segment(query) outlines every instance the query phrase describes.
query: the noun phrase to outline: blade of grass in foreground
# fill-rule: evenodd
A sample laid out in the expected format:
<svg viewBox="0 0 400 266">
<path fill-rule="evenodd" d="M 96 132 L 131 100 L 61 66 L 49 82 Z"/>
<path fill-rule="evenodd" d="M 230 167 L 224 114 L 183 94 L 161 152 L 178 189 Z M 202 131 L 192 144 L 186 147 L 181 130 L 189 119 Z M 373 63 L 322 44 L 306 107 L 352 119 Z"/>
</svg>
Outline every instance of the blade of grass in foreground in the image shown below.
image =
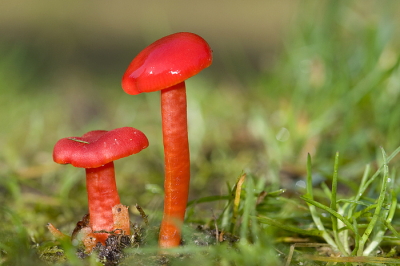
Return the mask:
<svg viewBox="0 0 400 266">
<path fill-rule="evenodd" d="M 227 200 L 231 199 L 231 196 L 229 195 L 217 195 L 215 196 L 211 196 L 203 197 L 199 199 L 197 199 L 190 201 L 187 203 L 187 207 L 189 207 L 194 204 L 209 202 L 212 202 L 220 200 Z"/>
<path fill-rule="evenodd" d="M 396 237 L 400 240 L 400 235 L 390 223 L 383 219 L 381 219 L 381 223 L 382 221 Z"/>
<path fill-rule="evenodd" d="M 335 251 L 339 250 L 335 242 L 328 233 L 325 229 L 319 216 L 314 205 L 313 205 L 308 202 L 309 209 L 313 220 L 318 230 L 322 232 L 322 236 L 328 244 L 330 244 Z M 307 194 L 303 197 L 301 198 L 306 198 L 312 201 L 313 201 L 313 190 L 312 186 L 311 165 L 311 158 L 310 154 L 308 154 L 307 161 Z"/>
<path fill-rule="evenodd" d="M 375 208 L 379 205 L 375 204 L 369 206 L 363 210 L 358 212 L 353 215 L 353 213 L 355 210 L 357 206 L 356 202 L 358 202 L 368 187 L 375 179 L 380 173 L 384 167 L 383 165 L 378 169 L 372 177 L 368 180 L 368 177 L 370 173 L 371 169 L 370 164 L 367 164 L 360 183 L 359 189 L 354 199 L 355 202 L 349 205 L 349 210 L 347 216 L 350 222 L 351 221 L 356 219 L 373 208 Z M 344 244 L 346 249 L 349 249 L 350 245 L 348 239 L 348 233 L 347 229 L 344 233 Z M 400 147 L 399 147 L 395 149 L 395 151 L 388 157 L 387 158 L 387 163 L 389 163 L 400 151 Z M 356 244 L 357 250 L 358 248 L 358 241 Z M 352 255 L 356 255 L 355 254 L 353 249 Z M 345 206 L 342 208 L 346 208 L 346 204 Z"/>
<path fill-rule="evenodd" d="M 375 212 L 363 235 L 360 240 L 359 247 L 357 253 L 359 256 L 364 255 L 369 255 L 364 253 L 364 246 L 368 239 L 376 223 L 380 216 L 380 214 L 384 201 L 387 187 L 388 177 L 388 159 L 385 152 L 383 148 L 381 147 L 383 157 L 384 161 L 383 168 L 384 172 L 383 176 L 383 180 L 380 194 L 378 200 L 378 205 L 375 210 Z M 370 252 L 370 249 L 367 250 Z"/>
<path fill-rule="evenodd" d="M 222 200 L 229 200 L 234 198 L 229 194 L 227 195 L 220 195 L 208 196 L 193 200 L 192 200 L 187 203 L 187 207 L 189 207 L 193 205 L 194 204 L 204 203 L 217 201 Z M 279 190 L 268 192 L 266 192 L 266 197 L 277 197 L 284 193 L 285 191 L 285 189 L 279 189 Z M 254 195 L 258 195 L 257 196 L 259 195 L 255 193 Z"/>
<path fill-rule="evenodd" d="M 353 225 L 355 229 L 355 246 L 351 254 L 351 256 L 355 256 L 357 253 L 357 251 L 359 247 L 360 237 L 358 229 L 358 225 L 356 219 L 353 220 Z"/>
<path fill-rule="evenodd" d="M 250 215 L 253 214 L 255 206 L 255 198 L 253 194 L 254 183 L 252 178 L 248 178 L 246 184 L 246 196 L 244 204 L 242 218 L 240 230 L 240 238 L 244 240 L 244 238 L 245 240 L 247 235 L 249 224 L 249 222 L 251 219 Z"/>
<path fill-rule="evenodd" d="M 381 224 L 375 227 L 378 231 L 374 236 L 370 242 L 369 246 L 364 250 L 364 254 L 369 254 L 378 247 L 378 245 L 382 242 L 384 234 L 386 233 L 388 227 L 396 236 L 396 232 L 391 229 L 395 229 L 390 224 L 393 218 L 397 205 L 397 197 L 393 189 L 393 185 L 395 182 L 395 174 L 393 170 L 393 172 L 390 179 L 389 177 L 387 183 L 390 183 L 391 185 L 389 196 L 386 201 L 390 201 L 390 206 L 389 210 L 384 209 L 379 217 L 382 222 L 383 220 L 383 224 Z"/>
<path fill-rule="evenodd" d="M 376 179 L 384 168 L 385 167 L 385 163 L 384 165 L 381 165 L 380 167 L 374 174 L 365 184 L 364 186 L 360 186 L 361 189 L 357 195 L 358 198 L 359 194 L 361 198 L 361 196 L 372 182 Z M 400 145 L 391 155 L 387 157 L 387 163 L 389 163 L 400 151 Z"/>
<path fill-rule="evenodd" d="M 316 201 L 310 199 L 303 196 L 299 197 L 304 200 L 309 204 L 311 204 L 317 207 L 326 211 L 343 222 L 347 227 L 349 229 L 354 232 L 354 228 L 347 218 L 343 217 L 342 215 L 328 207 Z"/>
<path fill-rule="evenodd" d="M 362 177 L 358 192 L 357 192 L 356 196 L 355 196 L 353 204 L 350 205 L 348 215 L 348 219 L 349 219 L 354 215 L 352 215 L 357 206 L 358 205 L 354 204 L 355 202 L 359 202 L 359 200 L 361 197 L 363 193 L 363 188 L 364 188 L 367 181 L 368 176 L 370 172 L 371 168 L 369 164 L 367 164 Z"/>
<path fill-rule="evenodd" d="M 359 205 L 365 206 L 367 207 L 372 205 L 361 201 L 353 200 L 345 199 L 341 199 L 336 201 L 338 203 L 342 202 L 350 204 L 355 204 L 356 206 Z"/>
<path fill-rule="evenodd" d="M 316 229 L 312 229 L 308 230 L 302 229 L 296 226 L 292 226 L 284 224 L 281 223 L 277 221 L 267 217 L 259 215 L 259 216 L 256 217 L 260 223 L 266 224 L 280 228 L 285 230 L 303 235 L 305 235 L 323 237 L 323 231 L 318 230 Z"/>
<path fill-rule="evenodd" d="M 337 190 L 338 168 L 339 162 L 339 152 L 336 152 L 335 159 L 334 167 L 334 171 L 332 179 L 331 203 L 330 206 L 331 210 L 336 212 L 337 210 L 337 202 L 336 198 Z M 347 256 L 348 252 L 345 250 L 341 240 L 339 236 L 338 225 L 338 220 L 335 216 L 331 216 L 332 224 L 332 229 L 334 233 L 334 235 L 335 241 L 338 247 L 342 254 Z"/>
<path fill-rule="evenodd" d="M 246 174 L 243 174 L 238 180 L 236 184 L 236 190 L 234 202 L 233 211 L 231 222 L 231 227 L 230 231 L 233 235 L 235 233 L 236 225 L 237 218 L 240 200 L 240 198 L 242 186 L 246 177 Z"/>
<path fill-rule="evenodd" d="M 354 219 L 355 220 L 367 213 L 371 210 L 376 208 L 379 205 L 377 204 L 373 204 L 360 211 L 355 213 L 349 220 L 351 223 Z"/>
</svg>

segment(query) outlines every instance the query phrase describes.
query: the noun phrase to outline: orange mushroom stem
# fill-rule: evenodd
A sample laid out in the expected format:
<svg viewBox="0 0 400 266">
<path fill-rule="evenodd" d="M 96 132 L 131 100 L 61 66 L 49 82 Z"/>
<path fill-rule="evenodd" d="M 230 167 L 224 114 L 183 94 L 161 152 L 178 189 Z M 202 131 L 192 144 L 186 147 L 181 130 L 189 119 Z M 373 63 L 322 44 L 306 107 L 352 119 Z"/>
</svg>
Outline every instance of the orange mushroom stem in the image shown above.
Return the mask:
<svg viewBox="0 0 400 266">
<path fill-rule="evenodd" d="M 114 163 L 110 162 L 101 167 L 93 168 L 86 168 L 86 183 L 88 198 L 88 202 L 90 217 L 90 226 L 93 232 L 104 230 L 107 231 L 112 231 L 114 223 L 113 218 L 112 208 L 116 205 L 120 204 L 120 200 L 117 189 L 115 178 Z M 104 244 L 108 237 L 108 233 L 95 233 L 96 239 Z"/>
<path fill-rule="evenodd" d="M 164 214 L 160 230 L 159 243 L 161 247 L 171 247 L 178 246 L 181 238 L 180 229 L 182 223 L 184 219 L 189 192 L 190 172 L 190 159 L 188 138 L 187 125 L 187 121 L 186 92 L 185 83 L 182 82 L 172 87 L 161 91 L 161 105 L 162 119 L 163 137 L 165 160 L 165 183 Z"/>
</svg>

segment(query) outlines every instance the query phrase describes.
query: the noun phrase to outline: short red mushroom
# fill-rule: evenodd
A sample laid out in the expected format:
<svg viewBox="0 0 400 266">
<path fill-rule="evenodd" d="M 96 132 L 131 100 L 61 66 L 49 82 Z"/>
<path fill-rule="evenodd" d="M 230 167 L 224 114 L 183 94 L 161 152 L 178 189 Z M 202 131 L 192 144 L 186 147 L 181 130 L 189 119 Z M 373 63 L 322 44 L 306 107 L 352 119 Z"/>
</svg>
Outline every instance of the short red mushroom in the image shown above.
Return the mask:
<svg viewBox="0 0 400 266">
<path fill-rule="evenodd" d="M 159 247 L 172 247 L 180 245 L 181 231 L 180 227 L 183 222 L 188 198 L 190 174 L 190 166 L 187 124 L 187 108 L 185 80 L 198 73 L 203 69 L 211 65 L 212 61 L 212 52 L 207 42 L 195 33 L 181 32 L 164 37 L 151 44 L 136 56 L 131 63 L 122 78 L 122 87 L 126 93 L 133 95 L 143 92 L 151 92 L 161 90 L 161 104 L 163 137 L 165 160 L 165 190 L 164 213 L 160 231 L 159 242 Z"/>
<path fill-rule="evenodd" d="M 108 231 L 112 231 L 114 225 L 112 208 L 116 205 L 120 204 L 119 196 L 117 191 L 113 161 L 139 152 L 149 146 L 148 140 L 142 132 L 136 129 L 129 127 L 124 127 L 109 131 L 99 130 L 89 132 L 80 137 L 75 137 L 63 138 L 56 143 L 53 153 L 53 158 L 56 163 L 65 164 L 71 164 L 76 167 L 86 168 L 86 181 L 90 219 L 90 226 L 93 231 L 98 231 L 103 230 Z M 96 240 L 104 244 L 108 237 L 108 233 L 95 233 Z M 129 234 L 129 226 L 125 233 Z"/>
</svg>

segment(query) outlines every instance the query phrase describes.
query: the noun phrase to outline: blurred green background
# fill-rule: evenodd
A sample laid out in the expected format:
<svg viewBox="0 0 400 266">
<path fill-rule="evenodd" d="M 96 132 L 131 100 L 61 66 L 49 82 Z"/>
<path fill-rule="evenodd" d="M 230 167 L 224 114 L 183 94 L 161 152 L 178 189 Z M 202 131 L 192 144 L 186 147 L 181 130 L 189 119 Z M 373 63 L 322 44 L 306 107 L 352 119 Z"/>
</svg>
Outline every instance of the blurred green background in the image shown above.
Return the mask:
<svg viewBox="0 0 400 266">
<path fill-rule="evenodd" d="M 196 33 L 208 41 L 213 50 L 214 62 L 209 68 L 187 81 L 189 137 L 192 167 L 190 200 L 205 196 L 227 194 L 226 182 L 233 184 L 242 171 L 250 173 L 258 180 L 257 189 L 273 190 L 282 187 L 295 192 L 301 189 L 307 153 L 311 154 L 320 173 L 331 172 L 335 151 L 341 152 L 341 174 L 351 181 L 360 177 L 365 164 L 375 160 L 381 145 L 390 153 L 399 145 L 400 96 L 399 47 L 399 3 L 394 1 L 153 1 L 63 1 L 2 1 L 0 14 L 0 203 L 20 219 L 36 243 L 52 239 L 45 226 L 49 221 L 68 234 L 87 211 L 87 203 L 84 170 L 67 165 L 56 165 L 52 159 L 52 148 L 59 138 L 79 136 L 90 130 L 132 126 L 144 132 L 151 143 L 146 150 L 115 163 L 121 203 L 129 205 L 133 220 L 139 219 L 133 204 L 139 203 L 154 221 L 160 219 L 163 203 L 163 154 L 159 92 L 132 96 L 124 93 L 120 85 L 122 76 L 132 59 L 147 45 L 168 34 L 183 31 Z M 219 212 L 222 204 L 197 204 L 194 211 L 198 217 L 211 217 L 210 206 Z M 320 174 L 320 180 L 330 177 Z M 3 221 L 11 221 L 5 215 Z"/>
</svg>

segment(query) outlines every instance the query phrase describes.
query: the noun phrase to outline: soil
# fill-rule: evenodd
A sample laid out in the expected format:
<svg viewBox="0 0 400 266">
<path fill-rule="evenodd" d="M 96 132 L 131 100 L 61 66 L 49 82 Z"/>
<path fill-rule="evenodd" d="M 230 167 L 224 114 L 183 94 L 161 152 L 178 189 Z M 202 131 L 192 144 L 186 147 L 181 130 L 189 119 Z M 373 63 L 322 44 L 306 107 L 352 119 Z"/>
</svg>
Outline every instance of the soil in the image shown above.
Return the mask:
<svg viewBox="0 0 400 266">
<path fill-rule="evenodd" d="M 131 241 L 129 236 L 125 235 L 110 235 L 106 241 L 106 245 L 104 247 L 99 241 L 97 244 L 92 253 L 97 255 L 98 258 L 105 266 L 118 265 L 121 260 L 124 256 L 123 249 L 131 246 Z M 89 255 L 85 253 L 83 249 L 77 250 L 77 256 L 83 259 Z"/>
</svg>

